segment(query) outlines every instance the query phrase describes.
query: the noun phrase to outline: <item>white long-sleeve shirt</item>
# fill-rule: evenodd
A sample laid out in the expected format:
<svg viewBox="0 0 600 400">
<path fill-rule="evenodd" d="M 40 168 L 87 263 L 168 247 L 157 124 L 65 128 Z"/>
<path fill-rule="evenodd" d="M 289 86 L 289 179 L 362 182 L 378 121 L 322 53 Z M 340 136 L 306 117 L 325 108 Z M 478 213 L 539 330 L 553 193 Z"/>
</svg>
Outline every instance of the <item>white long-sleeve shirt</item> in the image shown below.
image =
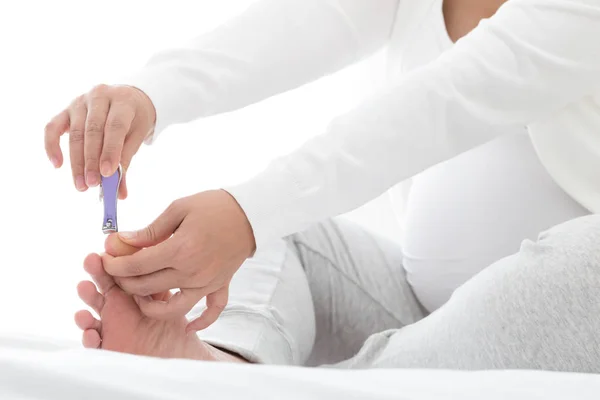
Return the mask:
<svg viewBox="0 0 600 400">
<path fill-rule="evenodd" d="M 559 185 L 584 206 L 593 211 L 600 211 L 600 0 L 509 0 L 492 18 L 481 22 L 479 26 L 436 60 L 408 74 L 392 77 L 389 87 L 351 111 L 332 120 L 329 128 L 294 152 L 271 163 L 265 171 L 245 183 L 227 189 L 245 210 L 259 245 L 300 230 L 324 218 L 344 213 L 378 196 L 398 182 L 496 137 L 513 124 L 527 125 L 542 162 Z M 391 72 L 410 36 L 405 34 L 412 21 L 402 17 L 410 8 L 433 0 L 262 0 L 225 26 L 197 39 L 187 47 L 156 54 L 145 69 L 126 82 L 147 92 L 158 112 L 155 136 L 168 125 L 239 108 L 331 73 L 388 45 Z"/>
</svg>

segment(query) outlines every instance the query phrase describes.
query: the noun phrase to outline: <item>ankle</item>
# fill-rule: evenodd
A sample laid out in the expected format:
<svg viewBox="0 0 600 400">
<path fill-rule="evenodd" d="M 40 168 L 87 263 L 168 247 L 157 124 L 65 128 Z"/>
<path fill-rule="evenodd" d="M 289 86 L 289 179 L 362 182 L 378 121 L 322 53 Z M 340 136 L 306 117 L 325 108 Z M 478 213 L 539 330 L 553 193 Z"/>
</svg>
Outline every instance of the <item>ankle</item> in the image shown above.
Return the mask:
<svg viewBox="0 0 600 400">
<path fill-rule="evenodd" d="M 222 348 L 207 344 L 206 344 L 209 348 L 215 359 L 215 361 L 226 362 L 247 363 L 251 363 L 248 360 L 236 353 Z"/>
</svg>

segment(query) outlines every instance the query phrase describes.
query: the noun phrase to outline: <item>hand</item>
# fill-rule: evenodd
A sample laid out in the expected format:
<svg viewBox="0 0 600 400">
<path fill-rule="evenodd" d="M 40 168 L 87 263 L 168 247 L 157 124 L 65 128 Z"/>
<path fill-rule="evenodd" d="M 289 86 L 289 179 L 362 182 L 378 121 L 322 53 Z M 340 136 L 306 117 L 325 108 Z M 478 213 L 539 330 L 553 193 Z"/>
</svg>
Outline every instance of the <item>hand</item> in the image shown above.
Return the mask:
<svg viewBox="0 0 600 400">
<path fill-rule="evenodd" d="M 45 146 L 47 155 L 55 167 L 60 168 L 63 163 L 63 156 L 60 146 L 60 135 L 69 131 L 70 138 L 69 142 L 71 166 L 75 186 L 80 192 L 100 184 L 100 173 L 105 177 L 114 174 L 121 163 L 123 175 L 119 191 L 119 198 L 124 199 L 127 195 L 125 176 L 132 158 L 137 152 L 144 140 L 154 127 L 156 119 L 155 110 L 151 100 L 139 89 L 127 86 L 113 86 L 99 85 L 87 93 L 75 99 L 70 106 L 52 119 L 45 127 Z"/>
<path fill-rule="evenodd" d="M 210 326 L 218 317 L 228 302 L 228 290 L 230 281 L 241 265 L 255 251 L 255 241 L 250 224 L 241 208 L 230 194 L 222 190 L 204 192 L 175 201 L 148 227 L 139 231 L 119 234 L 121 240 L 132 246 L 144 249 L 134 254 L 106 260 L 104 266 L 106 271 L 113 276 L 124 291 L 134 295 L 143 313 L 151 318 L 166 319 L 185 315 L 205 296 L 207 308 L 200 317 L 188 325 L 187 331 L 197 331 Z M 171 289 L 181 290 L 167 301 L 154 301 L 150 296 Z"/>
<path fill-rule="evenodd" d="M 109 235 L 108 235 L 105 241 L 105 249 L 106 253 L 104 254 L 94 255 L 101 257 L 103 265 L 108 260 L 112 258 L 122 256 L 135 254 L 142 249 L 130 245 L 122 241 L 118 235 L 114 233 Z M 171 297 L 171 293 L 168 291 L 157 293 L 158 294 L 153 294 L 152 297 L 158 300 L 165 300 Z M 105 285 L 106 288 L 111 285 Z"/>
</svg>

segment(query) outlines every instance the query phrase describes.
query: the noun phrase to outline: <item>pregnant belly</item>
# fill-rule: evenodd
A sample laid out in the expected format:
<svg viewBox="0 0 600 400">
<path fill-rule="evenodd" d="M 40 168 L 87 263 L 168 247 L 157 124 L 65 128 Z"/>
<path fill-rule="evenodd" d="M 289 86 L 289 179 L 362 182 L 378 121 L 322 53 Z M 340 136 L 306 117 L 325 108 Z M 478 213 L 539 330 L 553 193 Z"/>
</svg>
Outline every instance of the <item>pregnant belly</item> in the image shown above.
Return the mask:
<svg viewBox="0 0 600 400">
<path fill-rule="evenodd" d="M 561 222 L 587 214 L 586 210 L 573 200 L 554 183 L 539 161 L 527 134 L 523 133 L 507 135 L 429 170 L 414 178 L 407 205 L 403 246 L 405 254 L 405 267 L 409 281 L 424 307 L 432 312 L 448 300 L 454 290 L 480 271 L 496 261 L 518 251 L 521 242 L 526 239 L 535 239 L 539 233 Z"/>
</svg>

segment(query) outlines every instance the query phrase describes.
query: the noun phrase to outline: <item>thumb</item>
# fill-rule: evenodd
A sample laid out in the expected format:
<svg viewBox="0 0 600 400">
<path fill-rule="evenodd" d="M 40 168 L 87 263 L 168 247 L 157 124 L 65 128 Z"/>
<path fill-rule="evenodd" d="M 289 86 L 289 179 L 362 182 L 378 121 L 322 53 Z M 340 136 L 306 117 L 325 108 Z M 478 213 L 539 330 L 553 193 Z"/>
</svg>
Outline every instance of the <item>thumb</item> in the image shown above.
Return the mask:
<svg viewBox="0 0 600 400">
<path fill-rule="evenodd" d="M 148 226 L 140 230 L 127 232 L 120 232 L 118 235 L 122 241 L 132 246 L 139 248 L 143 248 L 153 246 L 158 244 L 169 238 L 179 226 L 185 217 L 185 209 L 176 201 L 171 204 L 157 219 Z"/>
<path fill-rule="evenodd" d="M 126 199 L 128 195 L 127 182 L 127 175 L 125 170 L 123 170 L 123 173 L 119 187 L 118 195 L 118 199 L 120 200 L 124 200 Z"/>
<path fill-rule="evenodd" d="M 105 241 L 105 252 L 113 257 L 117 257 L 135 254 L 135 253 L 141 249 L 130 245 L 124 242 L 119 238 L 118 234 L 110 234 Z"/>
</svg>

